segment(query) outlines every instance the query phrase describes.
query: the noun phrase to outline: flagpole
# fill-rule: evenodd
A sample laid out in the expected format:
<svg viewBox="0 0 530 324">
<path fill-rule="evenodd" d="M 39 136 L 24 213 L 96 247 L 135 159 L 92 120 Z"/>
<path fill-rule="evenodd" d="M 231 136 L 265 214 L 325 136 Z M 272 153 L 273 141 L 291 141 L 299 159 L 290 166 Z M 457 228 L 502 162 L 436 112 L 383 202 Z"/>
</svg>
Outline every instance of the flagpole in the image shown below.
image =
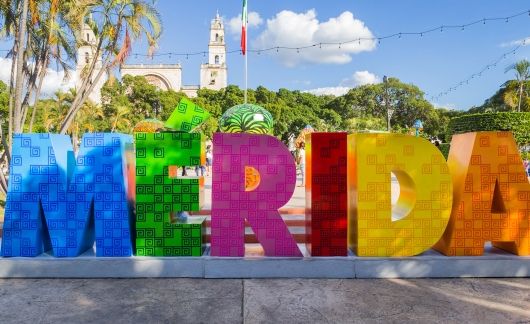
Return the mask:
<svg viewBox="0 0 530 324">
<path fill-rule="evenodd" d="M 248 31 L 248 4 L 248 0 L 247 0 L 247 4 L 246 9 L 247 13 L 244 18 L 246 20 L 245 23 L 246 28 L 245 33 L 246 31 L 245 40 L 245 83 L 244 100 L 244 104 L 247 104 L 247 100 L 248 96 L 247 97 L 248 85 L 248 36 L 249 38 Z"/>
</svg>

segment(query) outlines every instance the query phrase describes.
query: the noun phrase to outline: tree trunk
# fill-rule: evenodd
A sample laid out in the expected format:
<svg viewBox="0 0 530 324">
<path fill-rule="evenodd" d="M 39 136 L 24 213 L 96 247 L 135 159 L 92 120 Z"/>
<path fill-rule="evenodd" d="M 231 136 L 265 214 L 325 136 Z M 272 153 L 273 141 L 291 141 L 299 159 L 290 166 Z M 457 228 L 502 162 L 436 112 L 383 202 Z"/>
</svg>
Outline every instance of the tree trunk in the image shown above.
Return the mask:
<svg viewBox="0 0 530 324">
<path fill-rule="evenodd" d="M 19 46 L 16 55 L 16 72 L 15 76 L 16 80 L 15 84 L 14 105 L 14 126 L 13 130 L 16 134 L 21 132 L 21 122 L 22 118 L 21 114 L 22 98 L 22 94 L 24 83 L 24 73 L 23 69 L 24 65 L 24 53 L 25 49 L 22 47 L 26 44 L 27 18 L 29 0 L 23 0 L 22 9 L 20 13 L 20 24 L 18 33 L 17 37 Z"/>
<path fill-rule="evenodd" d="M 7 158 L 7 163 L 9 164 L 11 160 L 11 151 L 8 146 L 9 145 L 6 140 L 3 129 L 3 123 L 4 122 L 0 121 L 0 131 L 1 141 L 4 146 L 4 153 Z"/>
<path fill-rule="evenodd" d="M 7 155 L 4 151 L 4 153 L 0 158 L 0 192 L 1 192 L 6 195 L 7 195 L 8 187 L 8 183 L 5 177 L 5 175 L 3 171 L 3 167 L 2 165 L 4 161 L 4 160 L 7 156 Z M 9 166 L 8 162 L 7 165 L 8 166 Z"/>
<path fill-rule="evenodd" d="M 111 61 L 109 52 L 100 68 L 100 70 L 96 77 L 92 80 L 92 76 L 94 72 L 99 57 L 101 53 L 101 49 L 103 44 L 103 37 L 100 37 L 89 71 L 76 96 L 60 128 L 60 134 L 65 134 L 71 123 L 74 121 L 75 115 L 84 103 L 105 72 L 108 72 L 109 66 Z M 118 22 L 116 30 L 116 34 L 119 34 L 121 30 L 121 23 Z M 109 48 L 115 48 L 118 38 L 116 37 Z"/>
<path fill-rule="evenodd" d="M 14 93 L 15 71 L 16 61 L 14 57 L 12 58 L 11 69 L 9 87 L 9 111 L 8 134 L 8 145 L 7 149 L 11 150 L 11 144 L 14 125 Z M 12 53 L 18 52 L 18 41 L 15 39 L 12 51 Z"/>
<path fill-rule="evenodd" d="M 523 91 L 523 87 L 524 83 L 522 82 L 521 81 L 519 92 L 518 110 L 519 113 L 521 111 L 520 107 L 521 108 L 522 95 Z"/>
<path fill-rule="evenodd" d="M 95 86 L 99 81 L 105 72 L 105 70 L 103 67 L 108 65 L 111 59 L 107 59 L 105 63 L 90 85 L 83 93 L 77 93 L 76 98 L 72 104 L 61 126 L 60 130 L 60 134 L 65 134 L 71 124 L 74 120 L 76 114 L 85 102 L 91 92 L 94 90 Z"/>
</svg>

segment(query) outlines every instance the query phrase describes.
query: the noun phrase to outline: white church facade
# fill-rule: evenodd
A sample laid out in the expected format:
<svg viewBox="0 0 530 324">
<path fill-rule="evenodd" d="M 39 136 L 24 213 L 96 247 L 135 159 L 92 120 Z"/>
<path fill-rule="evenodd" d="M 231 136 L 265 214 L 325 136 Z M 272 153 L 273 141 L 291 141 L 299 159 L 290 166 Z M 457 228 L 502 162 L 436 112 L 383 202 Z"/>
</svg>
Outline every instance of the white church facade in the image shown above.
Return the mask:
<svg viewBox="0 0 530 324">
<path fill-rule="evenodd" d="M 182 66 L 179 64 L 136 64 L 124 65 L 121 69 L 121 75 L 144 76 L 149 83 L 162 90 L 171 90 L 184 92 L 189 97 L 196 97 L 198 90 L 203 88 L 215 90 L 219 90 L 228 86 L 228 72 L 226 62 L 226 48 L 224 26 L 221 18 L 218 13 L 215 18 L 211 21 L 208 51 L 208 62 L 200 65 L 200 85 L 182 85 Z M 94 49 L 97 40 L 90 28 L 87 26 L 83 29 L 82 34 L 87 44 L 78 48 L 78 52 L 77 75 L 81 75 L 86 65 L 93 61 Z M 90 98 L 94 103 L 101 103 L 101 98 L 100 91 L 106 80 L 102 77 L 91 93 Z M 97 58 L 95 76 L 100 68 L 101 70 L 101 58 Z M 75 87 L 80 88 L 79 83 Z"/>
</svg>

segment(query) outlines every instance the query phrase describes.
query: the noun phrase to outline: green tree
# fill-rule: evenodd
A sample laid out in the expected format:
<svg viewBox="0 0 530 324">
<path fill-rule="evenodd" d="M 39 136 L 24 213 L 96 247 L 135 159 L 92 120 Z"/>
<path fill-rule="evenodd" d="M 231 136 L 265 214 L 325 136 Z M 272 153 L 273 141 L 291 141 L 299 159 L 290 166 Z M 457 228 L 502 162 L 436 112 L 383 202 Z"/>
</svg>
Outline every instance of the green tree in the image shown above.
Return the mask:
<svg viewBox="0 0 530 324">
<path fill-rule="evenodd" d="M 333 110 L 341 116 L 343 121 L 349 120 L 353 118 L 379 118 L 386 121 L 387 115 L 386 97 L 388 92 L 388 99 L 390 106 L 394 111 L 391 120 L 391 125 L 396 129 L 404 129 L 412 127 L 415 120 L 419 119 L 423 121 L 425 129 L 431 129 L 435 127 L 431 124 L 436 122 L 437 115 L 434 112 L 434 106 L 424 98 L 424 94 L 416 85 L 403 83 L 398 78 L 389 78 L 387 85 L 383 83 L 359 86 L 350 90 L 346 95 L 336 98 L 328 103 L 325 107 Z M 346 123 L 341 126 L 345 129 L 349 127 Z"/>
<path fill-rule="evenodd" d="M 146 0 L 88 0 L 88 15 L 85 22 L 99 39 L 94 49 L 94 58 L 101 58 L 101 68 L 97 70 L 98 59 L 93 59 L 86 67 L 81 76 L 81 84 L 72 104 L 60 128 L 60 133 L 65 133 L 73 121 L 76 114 L 92 92 L 99 80 L 106 74 L 110 74 L 111 70 L 122 65 L 131 51 L 132 41 L 141 37 L 145 37 L 149 46 L 149 53 L 153 52 L 162 31 L 159 14 L 150 2 Z"/>
<path fill-rule="evenodd" d="M 518 90 L 517 111 L 521 112 L 521 105 L 523 97 L 523 92 L 525 84 L 530 78 L 530 61 L 525 59 L 509 66 L 506 70 L 506 72 L 513 70 L 515 71 L 516 80 L 518 84 Z"/>
<path fill-rule="evenodd" d="M 509 111 L 515 111 L 519 109 L 521 111 L 530 111 L 530 97 L 528 94 L 528 89 L 530 89 L 530 81 L 525 81 L 523 85 L 523 93 L 521 98 L 519 98 L 520 83 L 516 80 L 508 80 L 489 98 L 485 100 L 484 104 L 480 106 L 471 108 L 467 111 L 470 113 L 500 112 Z"/>
</svg>

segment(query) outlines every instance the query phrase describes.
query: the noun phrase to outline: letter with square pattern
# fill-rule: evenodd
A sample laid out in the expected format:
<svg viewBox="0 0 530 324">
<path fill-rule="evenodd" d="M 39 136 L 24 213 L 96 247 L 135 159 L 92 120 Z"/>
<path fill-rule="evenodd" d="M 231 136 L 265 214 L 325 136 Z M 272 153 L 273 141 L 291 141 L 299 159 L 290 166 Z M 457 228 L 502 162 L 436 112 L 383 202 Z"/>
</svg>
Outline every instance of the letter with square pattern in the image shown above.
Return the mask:
<svg viewBox="0 0 530 324">
<path fill-rule="evenodd" d="M 190 132 L 209 118 L 210 116 L 209 112 L 195 104 L 187 98 L 183 98 L 170 116 L 165 125 L 167 127 L 180 132 Z"/>
<path fill-rule="evenodd" d="M 396 256 L 413 256 L 428 250 L 436 243 L 443 233 L 449 220 L 452 203 L 452 184 L 448 166 L 441 152 L 427 140 L 406 135 L 392 134 L 354 134 L 348 136 L 348 151 L 349 229 L 348 234 L 350 247 L 359 256 L 387 257 Z M 391 206 L 391 172 L 396 176 L 400 187 L 399 197 L 395 206 Z"/>
<path fill-rule="evenodd" d="M 306 245 L 309 253 L 313 256 L 348 256 L 347 243 L 347 133 L 312 133 L 306 135 L 305 145 L 306 159 L 306 179 L 305 183 L 306 199 Z"/>
<path fill-rule="evenodd" d="M 248 220 L 251 227 L 267 256 L 302 256 L 295 241 L 277 210 L 289 201 L 293 194 L 295 188 L 296 174 L 296 167 L 293 157 L 285 145 L 275 137 L 267 135 L 215 133 L 213 141 L 214 155 L 212 189 L 211 250 L 211 256 L 245 256 L 245 220 Z M 260 175 L 256 186 L 247 186 L 246 175 L 250 167 Z"/>
<path fill-rule="evenodd" d="M 172 221 L 171 214 L 181 211 L 199 211 L 202 204 L 203 177 L 170 177 L 170 169 L 179 166 L 186 166 L 203 165 L 205 161 L 204 150 L 204 139 L 200 133 L 166 132 L 168 133 L 136 133 L 136 254 L 140 256 L 201 256 L 205 248 L 203 218 L 199 221 L 195 219 L 185 223 L 177 223 Z"/>
<path fill-rule="evenodd" d="M 521 256 L 530 256 L 530 185 L 515 141 L 511 132 L 477 132 L 455 135 L 452 139 L 448 162 L 454 185 L 454 195 L 455 199 L 449 224 L 441 239 L 434 248 L 444 254 L 454 256 L 475 255 L 483 255 L 485 242 L 492 242 L 494 246 Z"/>
<path fill-rule="evenodd" d="M 125 160 L 125 152 L 132 142 L 132 137 L 128 135 L 96 133 L 84 135 L 77 158 L 74 157 L 70 138 L 66 135 L 48 134 L 15 134 L 13 139 L 12 158 L 2 243 L 2 256 L 34 257 L 51 249 L 55 257 L 75 257 L 93 247 L 95 239 L 97 256 L 130 256 L 132 252 L 131 227 L 132 208 L 127 198 L 127 164 Z"/>
</svg>

